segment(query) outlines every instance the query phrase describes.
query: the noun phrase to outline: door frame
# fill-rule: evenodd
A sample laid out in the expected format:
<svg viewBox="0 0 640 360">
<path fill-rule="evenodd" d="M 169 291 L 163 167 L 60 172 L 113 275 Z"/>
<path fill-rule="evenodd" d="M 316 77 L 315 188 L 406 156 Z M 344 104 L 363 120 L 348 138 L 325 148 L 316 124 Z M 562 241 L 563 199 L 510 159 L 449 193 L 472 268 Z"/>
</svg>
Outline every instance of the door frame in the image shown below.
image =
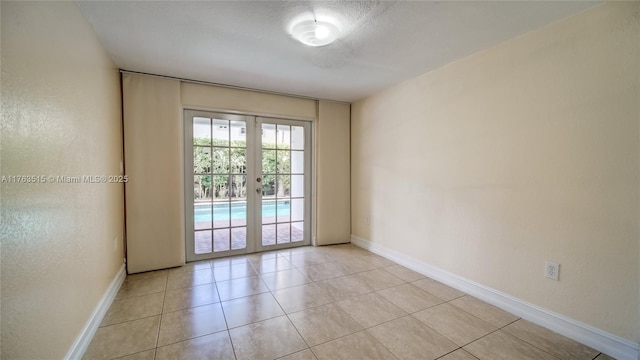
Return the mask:
<svg viewBox="0 0 640 360">
<path fill-rule="evenodd" d="M 312 171 L 312 151 L 313 147 L 312 138 L 312 124 L 307 121 L 296 120 L 262 116 L 255 116 L 256 131 L 261 128 L 260 126 L 263 122 L 283 125 L 296 126 L 302 126 L 305 130 L 304 134 L 305 138 L 304 153 L 304 197 L 305 201 L 304 210 L 304 240 L 297 242 L 291 242 L 283 244 L 275 244 L 266 246 L 262 245 L 262 235 L 261 231 L 262 227 L 262 194 L 260 194 L 259 201 L 260 206 L 255 205 L 255 218 L 259 222 L 259 226 L 255 226 L 256 252 L 265 251 L 277 250 L 302 246 L 307 246 L 312 244 L 312 226 L 313 222 L 312 211 L 313 207 L 312 194 L 313 194 L 312 183 L 313 176 Z M 255 152 L 256 165 L 262 163 L 262 146 L 255 146 Z M 255 166 L 257 169 L 262 167 Z M 261 179 L 263 174 L 260 174 Z"/>
<path fill-rule="evenodd" d="M 315 226 L 314 217 L 314 182 L 315 178 L 313 173 L 315 157 L 314 151 L 313 120 L 307 119 L 276 117 L 234 111 L 214 110 L 202 110 L 191 108 L 182 108 L 184 164 L 183 172 L 184 188 L 185 260 L 189 262 L 266 251 L 277 250 L 312 245 Z M 212 253 L 195 254 L 193 206 L 194 202 L 193 185 L 193 126 L 192 121 L 193 117 L 200 116 L 210 118 L 218 114 L 230 120 L 238 120 L 247 122 L 246 136 L 247 140 L 247 241 L 245 249 L 232 250 L 215 253 L 212 246 Z M 287 125 L 301 126 L 305 127 L 305 181 L 305 191 L 304 240 L 300 242 L 263 246 L 261 236 L 262 221 L 261 216 L 262 206 L 257 206 L 261 201 L 261 192 L 258 200 L 254 199 L 250 208 L 249 196 L 258 196 L 256 191 L 257 184 L 258 170 L 257 164 L 262 162 L 261 143 L 256 135 L 258 127 L 258 118 Z M 254 164 L 250 171 L 248 164 Z"/>
</svg>

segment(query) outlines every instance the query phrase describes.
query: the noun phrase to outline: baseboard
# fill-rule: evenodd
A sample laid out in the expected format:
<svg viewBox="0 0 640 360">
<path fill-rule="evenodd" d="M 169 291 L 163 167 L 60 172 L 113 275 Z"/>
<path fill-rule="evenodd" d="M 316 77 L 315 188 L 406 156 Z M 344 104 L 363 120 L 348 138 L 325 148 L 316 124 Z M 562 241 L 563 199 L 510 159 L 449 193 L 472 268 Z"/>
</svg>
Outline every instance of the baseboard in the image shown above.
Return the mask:
<svg viewBox="0 0 640 360">
<path fill-rule="evenodd" d="M 352 235 L 351 242 L 355 245 L 382 256 L 397 263 L 466 293 L 520 317 L 591 347 L 596 350 L 620 360 L 640 360 L 639 345 L 630 341 L 596 328 L 509 295 L 475 282 L 456 275 L 421 261 L 415 259 L 405 254 L 371 242 L 362 238 Z"/>
<path fill-rule="evenodd" d="M 81 359 L 90 343 L 105 315 L 112 303 L 126 276 L 126 272 L 124 263 L 110 284 L 105 293 L 97 305 L 80 333 L 69 350 L 64 359 L 74 360 L 76 359 L 80 360 Z"/>
</svg>

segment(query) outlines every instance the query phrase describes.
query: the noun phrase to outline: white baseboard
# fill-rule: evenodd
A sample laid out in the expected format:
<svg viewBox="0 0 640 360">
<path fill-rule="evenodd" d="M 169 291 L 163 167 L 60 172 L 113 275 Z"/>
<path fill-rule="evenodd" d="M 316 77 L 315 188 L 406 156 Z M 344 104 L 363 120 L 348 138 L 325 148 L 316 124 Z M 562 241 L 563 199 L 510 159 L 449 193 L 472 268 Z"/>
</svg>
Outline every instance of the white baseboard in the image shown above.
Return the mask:
<svg viewBox="0 0 640 360">
<path fill-rule="evenodd" d="M 421 261 L 415 259 L 405 254 L 371 242 L 362 238 L 352 235 L 351 242 L 355 245 L 375 253 L 406 267 L 461 291 L 527 320 L 591 347 L 596 350 L 620 360 L 640 360 L 639 344 L 617 336 L 538 306 L 456 275 Z"/>
<path fill-rule="evenodd" d="M 110 284 L 105 293 L 90 316 L 82 330 L 70 348 L 64 359 L 74 360 L 76 359 L 80 360 L 84 354 L 92 339 L 100 325 L 107 311 L 111 305 L 126 276 L 125 264 L 124 263 Z"/>
</svg>

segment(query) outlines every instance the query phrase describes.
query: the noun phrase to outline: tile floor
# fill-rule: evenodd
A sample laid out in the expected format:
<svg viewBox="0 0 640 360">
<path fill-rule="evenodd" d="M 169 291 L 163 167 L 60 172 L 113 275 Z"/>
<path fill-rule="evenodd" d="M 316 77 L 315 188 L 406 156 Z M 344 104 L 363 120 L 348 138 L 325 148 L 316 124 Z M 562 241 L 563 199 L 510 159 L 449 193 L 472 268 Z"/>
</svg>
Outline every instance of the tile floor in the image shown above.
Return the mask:
<svg viewBox="0 0 640 360">
<path fill-rule="evenodd" d="M 85 354 L 85 359 L 320 359 L 432 359 L 455 360 L 490 359 L 594 359 L 612 359 L 590 348 L 521 319 L 456 290 L 352 245 L 338 245 L 325 247 L 309 247 L 190 263 L 183 267 L 128 276 Z"/>
</svg>

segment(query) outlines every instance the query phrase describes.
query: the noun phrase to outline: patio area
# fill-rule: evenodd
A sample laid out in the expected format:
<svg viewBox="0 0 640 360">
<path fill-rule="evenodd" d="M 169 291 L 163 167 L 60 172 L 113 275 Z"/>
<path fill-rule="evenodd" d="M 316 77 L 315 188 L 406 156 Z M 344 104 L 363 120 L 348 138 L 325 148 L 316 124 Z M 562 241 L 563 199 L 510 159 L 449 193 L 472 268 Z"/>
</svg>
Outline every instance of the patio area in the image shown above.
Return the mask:
<svg viewBox="0 0 640 360">
<path fill-rule="evenodd" d="M 246 224 L 242 218 L 243 223 L 233 223 L 230 225 L 239 227 L 229 227 L 229 221 L 222 221 L 214 222 L 214 230 L 205 228 L 211 224 L 210 222 L 199 222 L 195 223 L 196 230 L 194 234 L 194 248 L 196 254 L 205 254 L 213 252 L 221 252 L 246 248 L 247 242 L 247 231 Z M 264 217 L 262 228 L 262 245 L 265 246 L 295 242 L 300 242 L 304 240 L 303 222 L 299 222 L 289 223 L 290 222 L 276 223 L 276 217 Z"/>
</svg>

